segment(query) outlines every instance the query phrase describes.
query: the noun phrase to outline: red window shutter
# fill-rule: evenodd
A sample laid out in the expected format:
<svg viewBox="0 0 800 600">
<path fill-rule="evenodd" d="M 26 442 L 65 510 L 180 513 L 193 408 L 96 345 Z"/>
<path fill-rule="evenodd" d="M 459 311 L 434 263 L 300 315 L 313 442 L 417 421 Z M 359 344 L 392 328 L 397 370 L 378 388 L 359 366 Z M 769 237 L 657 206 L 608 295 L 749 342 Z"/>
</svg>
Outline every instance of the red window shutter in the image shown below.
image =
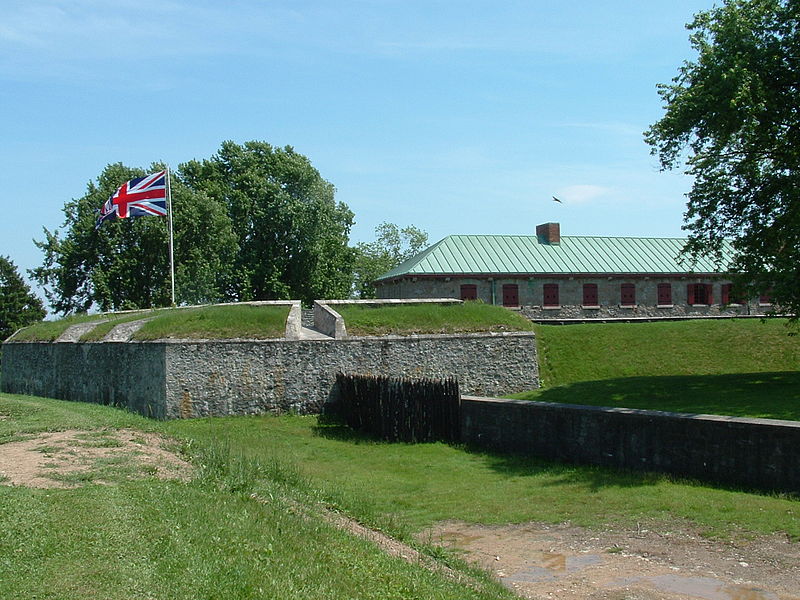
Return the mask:
<svg viewBox="0 0 800 600">
<path fill-rule="evenodd" d="M 711 284 L 705 284 L 706 298 L 706 304 L 711 305 L 713 304 L 713 285 Z"/>
<path fill-rule="evenodd" d="M 621 304 L 628 306 L 635 304 L 635 288 L 634 284 L 627 283 L 623 283 L 621 286 Z"/>
<path fill-rule="evenodd" d="M 730 304 L 730 298 L 731 284 L 723 284 L 721 287 L 721 295 L 720 302 L 722 305 L 726 305 Z"/>
<path fill-rule="evenodd" d="M 695 284 L 688 284 L 687 287 L 687 304 L 692 305 L 695 303 Z"/>
<path fill-rule="evenodd" d="M 668 305 L 672 304 L 671 284 L 667 283 L 660 283 L 657 288 L 658 294 L 658 305 Z"/>
<path fill-rule="evenodd" d="M 559 288 L 558 284 L 543 284 L 543 306 L 559 306 Z"/>
<path fill-rule="evenodd" d="M 583 284 L 583 304 L 587 306 L 597 306 L 598 300 L 597 284 Z"/>
</svg>

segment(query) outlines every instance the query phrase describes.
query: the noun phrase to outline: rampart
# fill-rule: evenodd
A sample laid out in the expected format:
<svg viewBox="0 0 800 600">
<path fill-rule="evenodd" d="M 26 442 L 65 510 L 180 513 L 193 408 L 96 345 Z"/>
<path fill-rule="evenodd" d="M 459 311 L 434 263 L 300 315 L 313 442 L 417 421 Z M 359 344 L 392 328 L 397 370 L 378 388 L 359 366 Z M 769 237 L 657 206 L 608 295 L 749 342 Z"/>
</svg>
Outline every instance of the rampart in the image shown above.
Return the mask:
<svg viewBox="0 0 800 600">
<path fill-rule="evenodd" d="M 2 388 L 4 392 L 95 402 L 125 407 L 157 418 L 180 418 L 294 411 L 305 413 L 319 412 L 325 403 L 336 400 L 335 376 L 338 371 L 404 376 L 439 377 L 456 376 L 463 392 L 480 395 L 497 395 L 539 387 L 535 335 L 528 332 L 445 335 L 386 336 L 320 340 L 189 341 L 167 340 L 148 342 L 8 342 L 3 345 Z"/>
</svg>

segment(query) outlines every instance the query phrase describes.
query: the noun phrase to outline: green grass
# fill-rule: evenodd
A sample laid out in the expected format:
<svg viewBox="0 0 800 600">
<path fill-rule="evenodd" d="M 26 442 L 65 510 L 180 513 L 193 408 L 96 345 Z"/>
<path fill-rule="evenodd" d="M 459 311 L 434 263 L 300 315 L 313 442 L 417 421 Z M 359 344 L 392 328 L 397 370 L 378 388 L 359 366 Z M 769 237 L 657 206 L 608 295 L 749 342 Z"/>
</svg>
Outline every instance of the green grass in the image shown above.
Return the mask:
<svg viewBox="0 0 800 600">
<path fill-rule="evenodd" d="M 227 305 L 180 309 L 165 312 L 142 326 L 132 337 L 136 340 L 147 340 L 173 338 L 178 339 L 232 339 L 236 338 L 257 339 L 282 338 L 285 334 L 286 321 L 289 311 L 289 306 Z"/>
<path fill-rule="evenodd" d="M 125 465 L 107 461 L 100 472 L 104 485 L 92 474 L 73 477 L 83 486 L 68 490 L 42 490 L 0 486 L 0 579 L 7 597 L 92 598 L 371 598 L 511 599 L 511 594 L 479 575 L 477 589 L 458 584 L 421 568 L 387 556 L 372 545 L 336 529 L 312 514 L 320 502 L 401 537 L 446 518 L 490 524 L 534 521 L 574 523 L 592 528 L 645 525 L 658 531 L 692 524 L 706 535 L 727 539 L 782 531 L 795 539 L 800 538 L 800 501 L 794 498 L 707 486 L 661 476 L 564 465 L 522 457 L 467 450 L 442 444 L 388 444 L 368 439 L 341 426 L 312 416 L 242 417 L 155 422 L 110 407 L 0 394 L 0 439 L 8 440 L 51 428 L 139 428 L 174 435 L 198 467 L 197 477 L 188 482 L 125 478 Z M 445 552 L 446 563 L 460 570 L 466 567 Z M 85 435 L 86 442 L 102 442 L 102 431 Z"/>
<path fill-rule="evenodd" d="M 327 524 L 313 512 L 320 495 L 315 486 L 292 462 L 266 451 L 245 454 L 239 446 L 224 442 L 224 436 L 204 441 L 184 437 L 184 445 L 198 467 L 198 476 L 188 482 L 125 478 L 127 466 L 108 459 L 98 473 L 77 474 L 65 479 L 82 486 L 74 489 L 32 489 L 0 485 L 0 578 L 3 597 L 67 599 L 200 598 L 399 599 L 422 598 L 481 600 L 513 598 L 510 593 L 484 575 L 470 572 L 476 582 L 474 587 L 456 583 L 417 565 L 387 556 L 375 546 Z M 167 424 L 148 420 L 108 407 L 0 394 L 0 434 L 7 440 L 54 427 L 136 427 L 167 433 Z M 455 568 L 467 569 L 451 556 L 446 562 Z"/>
<path fill-rule="evenodd" d="M 289 312 L 289 306 L 255 305 L 235 305 L 209 306 L 180 309 L 160 309 L 127 313 L 109 313 L 90 315 L 81 314 L 54 321 L 46 321 L 35 324 L 19 332 L 13 341 L 54 341 L 71 325 L 88 322 L 103 321 L 81 336 L 80 341 L 99 341 L 117 325 L 144 318 L 151 318 L 132 336 L 134 340 L 175 339 L 261 339 L 280 338 L 285 335 L 286 320 Z"/>
<path fill-rule="evenodd" d="M 53 321 L 41 321 L 25 328 L 18 332 L 13 341 L 53 341 L 65 332 L 67 328 L 73 325 L 94 321 L 100 321 L 108 316 L 104 314 L 96 314 L 90 315 L 82 313 Z"/>
<path fill-rule="evenodd" d="M 158 309 L 154 310 L 143 311 L 121 315 L 107 315 L 110 317 L 107 321 L 100 323 L 80 337 L 80 341 L 100 341 L 117 325 L 150 317 L 151 318 L 156 317 L 158 313 L 166 309 Z"/>
<path fill-rule="evenodd" d="M 542 383 L 542 389 L 511 395 L 516 398 L 554 402 L 740 416 L 800 420 L 800 336 L 791 336 L 785 319 L 758 320 L 733 319 L 648 323 L 590 324 L 536 327 Z"/>
<path fill-rule="evenodd" d="M 464 302 L 464 303 L 444 305 L 432 304 L 404 304 L 379 306 L 361 305 L 335 305 L 335 309 L 344 319 L 348 334 L 358 336 L 396 334 L 400 335 L 446 333 L 461 333 L 495 331 L 533 331 L 533 324 L 519 314 L 500 307 L 485 304 L 478 302 Z"/>
<path fill-rule="evenodd" d="M 168 430 L 206 445 L 222 438 L 233 449 L 261 461 L 274 456 L 301 466 L 301 473 L 320 490 L 329 501 L 357 514 L 391 516 L 415 532 L 441 520 L 453 519 L 490 524 L 535 521 L 555 523 L 566 521 L 593 528 L 633 524 L 644 521 L 656 521 L 665 529 L 675 522 L 693 523 L 707 535 L 730 538 L 746 532 L 767 533 L 782 531 L 796 538 L 800 537 L 800 501 L 778 495 L 751 493 L 679 480 L 666 475 L 622 472 L 608 469 L 560 464 L 538 459 L 487 452 L 470 451 L 442 444 L 393 444 L 374 441 L 337 424 L 321 422 L 317 417 L 289 416 L 276 417 L 244 417 L 174 421 L 166 424 Z"/>
</svg>

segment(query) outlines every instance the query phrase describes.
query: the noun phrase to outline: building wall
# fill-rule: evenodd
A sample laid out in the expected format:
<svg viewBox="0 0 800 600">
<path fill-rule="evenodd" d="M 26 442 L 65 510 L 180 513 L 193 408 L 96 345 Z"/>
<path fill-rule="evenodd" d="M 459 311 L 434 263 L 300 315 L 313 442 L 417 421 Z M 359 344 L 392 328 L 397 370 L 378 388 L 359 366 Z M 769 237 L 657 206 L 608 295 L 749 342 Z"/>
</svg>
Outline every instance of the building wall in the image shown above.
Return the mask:
<svg viewBox="0 0 800 600">
<path fill-rule="evenodd" d="M 253 414 L 291 410 L 305 413 L 319 412 L 327 401 L 336 401 L 335 376 L 338 371 L 365 374 L 430 377 L 456 376 L 464 392 L 483 395 L 496 395 L 538 388 L 538 367 L 534 333 L 520 333 L 367 337 L 325 341 L 283 340 L 196 342 L 163 341 L 155 342 L 37 343 L 7 343 L 3 345 L 1 391 L 124 406 L 145 414 L 165 418 Z"/>
<path fill-rule="evenodd" d="M 551 278 L 538 277 L 499 277 L 492 279 L 481 277 L 428 277 L 408 278 L 376 286 L 378 298 L 398 298 L 461 297 L 461 284 L 476 285 L 478 299 L 486 303 L 503 305 L 503 284 L 514 284 L 518 286 L 519 304 L 527 317 L 541 319 L 556 318 L 593 318 L 658 317 L 766 314 L 770 307 L 759 305 L 756 300 L 743 304 L 720 305 L 723 285 L 731 282 L 723 279 L 713 280 L 688 276 L 662 277 L 581 277 Z M 712 305 L 688 305 L 687 286 L 694 283 L 710 283 L 712 287 Z M 559 284 L 559 308 L 543 307 L 544 284 Z M 597 284 L 599 308 L 583 308 L 583 287 L 585 283 Z M 631 307 L 621 305 L 621 287 L 622 283 L 633 283 L 635 291 L 635 304 Z M 671 283 L 672 305 L 658 306 L 658 283 Z"/>
</svg>

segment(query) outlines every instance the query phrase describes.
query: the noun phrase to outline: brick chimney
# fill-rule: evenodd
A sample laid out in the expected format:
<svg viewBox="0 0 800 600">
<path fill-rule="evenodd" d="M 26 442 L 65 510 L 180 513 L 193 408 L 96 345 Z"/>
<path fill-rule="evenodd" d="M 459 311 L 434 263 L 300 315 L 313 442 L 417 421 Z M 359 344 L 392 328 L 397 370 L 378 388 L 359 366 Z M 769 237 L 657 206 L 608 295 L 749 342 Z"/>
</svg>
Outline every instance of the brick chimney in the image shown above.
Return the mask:
<svg viewBox="0 0 800 600">
<path fill-rule="evenodd" d="M 559 223 L 544 223 L 546 224 L 537 225 L 536 232 L 539 244 L 560 245 L 560 227 Z"/>
</svg>

